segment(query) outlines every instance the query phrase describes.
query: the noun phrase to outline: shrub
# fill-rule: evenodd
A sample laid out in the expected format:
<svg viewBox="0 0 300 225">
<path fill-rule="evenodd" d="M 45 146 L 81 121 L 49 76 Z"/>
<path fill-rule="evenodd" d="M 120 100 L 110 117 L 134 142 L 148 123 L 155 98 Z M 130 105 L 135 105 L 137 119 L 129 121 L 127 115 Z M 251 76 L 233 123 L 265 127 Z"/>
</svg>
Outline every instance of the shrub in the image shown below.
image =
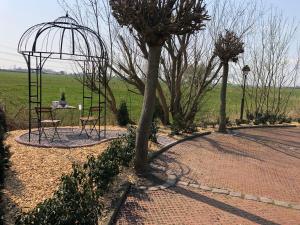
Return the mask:
<svg viewBox="0 0 300 225">
<path fill-rule="evenodd" d="M 98 216 L 101 215 L 102 205 L 100 199 L 107 191 L 114 178 L 120 171 L 122 166 L 129 166 L 134 156 L 135 136 L 135 128 L 129 127 L 126 135 L 124 135 L 119 139 L 112 141 L 111 143 L 104 153 L 96 157 L 89 157 L 86 163 L 81 166 L 77 165 L 73 165 L 73 169 L 70 175 L 66 175 L 61 178 L 61 183 L 57 191 L 55 192 L 53 197 L 39 204 L 35 209 L 28 213 L 21 215 L 17 220 L 17 225 L 42 224 L 55 224 L 59 225 L 76 224 L 92 225 L 97 224 Z"/>
<path fill-rule="evenodd" d="M 248 119 L 246 120 L 252 121 L 256 118 L 255 117 L 252 113 L 248 112 L 247 113 L 246 118 Z"/>
<path fill-rule="evenodd" d="M 9 151 L 8 146 L 5 146 L 4 142 L 5 138 L 6 130 L 7 132 L 7 128 L 4 111 L 0 110 L 0 187 L 3 185 L 4 181 L 4 176 L 5 170 L 8 166 L 9 156 Z"/>
<path fill-rule="evenodd" d="M 242 121 L 240 119 L 236 119 L 236 125 L 238 125 L 242 124 Z"/>
<path fill-rule="evenodd" d="M 117 121 L 120 126 L 126 126 L 130 122 L 127 106 L 125 101 L 122 101 L 118 110 L 117 117 Z"/>
<path fill-rule="evenodd" d="M 150 133 L 149 140 L 155 143 L 158 143 L 157 136 L 157 135 L 159 128 L 157 125 L 157 121 L 155 120 L 154 120 L 151 125 L 151 131 Z"/>
<path fill-rule="evenodd" d="M 54 224 L 60 225 L 69 224 L 82 224 L 93 225 L 97 223 L 98 215 L 100 212 L 101 206 L 96 195 L 93 191 L 89 182 L 85 178 L 83 170 L 74 166 L 72 174 L 61 178 L 61 183 L 59 188 L 57 192 L 55 193 L 53 198 L 47 200 L 42 203 L 38 204 L 36 208 L 32 211 L 22 216 L 17 220 L 16 224 L 39 224 L 43 225 Z"/>
<path fill-rule="evenodd" d="M 260 123 L 261 122 L 257 119 L 256 118 L 253 122 L 254 125 L 259 125 Z"/>
<path fill-rule="evenodd" d="M 232 124 L 229 117 L 226 117 L 226 126 L 232 126 Z M 218 117 L 217 122 L 217 124 L 220 124 L 220 120 Z"/>
<path fill-rule="evenodd" d="M 230 117 L 226 117 L 226 125 L 228 126 L 232 126 L 232 124 L 229 118 Z"/>
<path fill-rule="evenodd" d="M 249 124 L 249 120 L 241 119 L 243 120 L 237 119 L 236 120 L 236 125 L 247 124 Z"/>
<path fill-rule="evenodd" d="M 249 113 L 248 112 L 247 117 L 249 120 L 253 120 L 254 124 L 256 125 L 261 124 L 265 124 L 268 122 L 271 124 L 275 124 L 277 121 L 279 124 L 286 123 L 290 123 L 292 122 L 292 118 L 287 116 L 283 114 L 278 115 L 274 113 L 266 112 L 257 112 L 256 111 L 255 116 L 253 114 Z"/>
<path fill-rule="evenodd" d="M 171 134 L 174 135 L 178 135 L 182 133 L 192 133 L 197 131 L 197 127 L 194 123 L 190 123 L 190 122 L 184 120 L 183 116 L 179 115 L 174 116 L 172 125 L 171 126 Z"/>
<path fill-rule="evenodd" d="M 275 124 L 277 120 L 277 116 L 275 114 L 271 114 L 268 116 L 268 120 L 270 124 Z"/>
<path fill-rule="evenodd" d="M 3 219 L 4 215 L 3 207 L 1 206 L 2 202 L 2 194 L 1 190 L 4 184 L 5 172 L 5 171 L 8 167 L 10 153 L 9 155 L 9 148 L 4 143 L 5 138 L 5 134 L 7 131 L 7 127 L 6 123 L 5 116 L 4 112 L 3 112 L 0 107 L 0 225 L 4 224 L 4 223 Z"/>
</svg>

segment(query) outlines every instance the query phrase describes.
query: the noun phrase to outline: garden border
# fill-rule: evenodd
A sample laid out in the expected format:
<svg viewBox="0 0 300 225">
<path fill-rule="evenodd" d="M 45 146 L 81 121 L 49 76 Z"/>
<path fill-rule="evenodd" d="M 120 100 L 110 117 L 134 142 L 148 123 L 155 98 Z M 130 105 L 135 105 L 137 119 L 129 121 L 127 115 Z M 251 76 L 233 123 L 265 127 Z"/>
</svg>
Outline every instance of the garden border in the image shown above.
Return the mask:
<svg viewBox="0 0 300 225">
<path fill-rule="evenodd" d="M 179 185 L 187 187 L 189 187 L 201 190 L 201 191 L 205 191 L 210 192 L 214 194 L 219 194 L 228 195 L 232 197 L 240 198 L 246 200 L 255 201 L 263 203 L 290 209 L 296 210 L 300 210 L 300 204 L 298 203 L 293 203 L 275 199 L 268 197 L 261 196 L 238 192 L 224 188 L 210 186 L 193 183 L 186 182 L 179 180 L 178 181 L 176 185 L 176 186 Z"/>
<path fill-rule="evenodd" d="M 248 129 L 253 129 L 258 128 L 256 129 L 269 128 L 285 128 L 298 127 L 298 125 L 294 124 L 281 124 L 277 125 L 258 125 L 246 126 L 232 127 L 228 127 L 227 130 L 233 130 L 246 129 L 250 128 Z"/>
<path fill-rule="evenodd" d="M 93 146 L 108 142 L 114 140 L 119 138 L 117 137 L 107 138 L 92 144 L 88 144 L 75 146 L 58 146 L 42 145 L 44 144 L 39 145 L 35 144 L 31 144 L 30 142 L 26 142 L 21 140 L 20 137 L 16 137 L 15 140 L 17 143 L 22 144 L 26 146 L 34 147 L 39 148 L 44 148 L 51 149 L 49 148 L 66 149 L 82 148 L 85 147 L 93 147 Z"/>
<path fill-rule="evenodd" d="M 120 194 L 116 200 L 116 202 L 114 205 L 113 210 L 108 213 L 107 216 L 107 218 L 102 224 L 99 220 L 98 224 L 101 225 L 111 225 L 114 223 L 121 206 L 123 204 L 127 197 L 127 195 L 130 189 L 131 185 L 131 183 L 127 181 L 120 185 L 122 187 L 119 189 L 121 193 Z"/>
</svg>

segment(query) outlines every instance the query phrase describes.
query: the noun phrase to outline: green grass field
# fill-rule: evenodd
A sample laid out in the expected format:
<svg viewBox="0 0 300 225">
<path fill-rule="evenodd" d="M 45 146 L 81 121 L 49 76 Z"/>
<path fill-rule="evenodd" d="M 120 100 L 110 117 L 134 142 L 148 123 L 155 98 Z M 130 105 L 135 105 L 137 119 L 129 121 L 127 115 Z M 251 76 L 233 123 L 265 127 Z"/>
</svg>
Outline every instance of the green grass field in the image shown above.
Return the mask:
<svg viewBox="0 0 300 225">
<path fill-rule="evenodd" d="M 8 117 L 17 121 L 26 121 L 26 110 L 28 99 L 28 88 L 27 73 L 23 73 L 0 71 L 0 103 L 4 103 L 5 105 Z M 45 74 L 43 77 L 43 105 L 45 106 L 50 105 L 53 100 L 59 100 L 61 91 L 65 91 L 68 105 L 78 106 L 78 104 L 82 103 L 82 85 L 72 77 L 64 75 L 51 75 Z M 142 96 L 127 92 L 128 88 L 134 90 L 134 88 L 127 85 L 119 79 L 110 80 L 110 84 L 113 89 L 118 105 L 122 99 L 126 101 L 133 121 L 137 121 L 138 120 L 142 103 Z M 218 117 L 219 105 L 219 89 L 217 86 L 213 91 L 209 92 L 205 98 L 197 115 L 197 120 L 214 120 Z M 238 118 L 240 108 L 241 88 L 236 86 L 229 86 L 227 96 L 227 112 L 231 119 Z M 295 115 L 300 115 L 300 89 L 296 89 L 289 103 L 288 111 Z M 108 119 L 109 123 L 114 124 L 114 119 L 108 111 Z"/>
</svg>

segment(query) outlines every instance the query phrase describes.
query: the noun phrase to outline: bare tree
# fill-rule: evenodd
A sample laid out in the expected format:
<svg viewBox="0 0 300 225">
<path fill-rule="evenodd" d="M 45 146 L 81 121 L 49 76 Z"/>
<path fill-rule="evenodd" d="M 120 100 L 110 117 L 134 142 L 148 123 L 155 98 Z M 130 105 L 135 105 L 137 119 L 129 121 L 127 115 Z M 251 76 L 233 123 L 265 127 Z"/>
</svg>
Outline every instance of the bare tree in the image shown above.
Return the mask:
<svg viewBox="0 0 300 225">
<path fill-rule="evenodd" d="M 225 34 L 220 34 L 218 39 L 215 44 L 215 53 L 220 59 L 223 65 L 223 70 L 222 83 L 220 97 L 220 105 L 219 132 L 221 132 L 225 133 L 226 131 L 226 98 L 227 86 L 229 70 L 229 63 L 230 61 L 237 62 L 238 60 L 238 55 L 244 52 L 244 44 L 241 40 L 241 38 L 236 35 L 235 32 L 226 30 Z"/>
<path fill-rule="evenodd" d="M 188 1 L 180 0 L 152 0 L 154 1 L 140 0 L 133 1 L 127 0 L 111 0 L 110 3 L 112 7 L 113 13 L 120 25 L 126 26 L 137 31 L 137 32 L 147 44 L 149 48 L 148 59 L 148 65 L 145 88 L 143 106 L 137 132 L 136 149 L 135 168 L 137 172 L 144 172 L 146 168 L 148 148 L 148 139 L 150 127 L 154 110 L 155 98 L 152 97 L 155 95 L 157 85 L 160 59 L 162 47 L 172 34 L 183 35 L 187 33 L 193 33 L 204 28 L 204 21 L 209 19 L 205 7 L 202 0 L 192 0 Z"/>
<path fill-rule="evenodd" d="M 240 34 L 243 35 L 249 31 L 254 22 L 256 5 L 251 2 L 237 3 L 231 0 L 217 1 L 210 5 L 211 14 L 214 19 L 207 24 L 207 30 L 194 34 L 174 35 L 164 44 L 161 57 L 161 69 L 159 75 L 160 81 L 157 85 L 156 96 L 156 110 L 163 124 L 169 124 L 169 110 L 173 119 L 179 118 L 184 121 L 187 127 L 194 122 L 196 114 L 201 106 L 201 102 L 207 91 L 211 90 L 217 83 L 220 78 L 218 74 L 221 68 L 221 64 L 219 58 L 214 55 L 214 43 L 219 34 L 224 28 L 233 29 Z M 107 38 L 107 43 L 112 49 L 110 69 L 114 74 L 118 76 L 127 83 L 134 86 L 142 96 L 144 95 L 146 75 L 146 68 L 149 51 L 147 44 L 140 34 L 133 29 L 130 32 L 125 29 L 120 29 L 119 27 L 111 17 L 110 10 L 107 10 L 107 0 L 86 0 L 82 1 L 76 1 L 75 6 L 69 4 L 69 9 L 73 7 L 73 10 L 79 19 L 83 17 L 89 17 L 87 25 L 97 27 L 93 24 L 101 24 L 101 35 L 104 32 L 110 33 L 109 37 L 113 37 L 113 40 Z M 116 112 L 116 102 L 110 87 L 110 83 L 108 80 L 108 101 L 112 112 Z M 94 15 L 96 11 L 98 16 Z M 164 88 L 165 84 L 168 89 Z"/>
<path fill-rule="evenodd" d="M 195 116 L 198 111 L 198 109 L 201 97 L 213 86 L 212 84 L 221 68 L 221 65 L 214 54 L 210 55 L 207 51 L 205 55 L 203 45 L 198 45 L 201 43 L 197 34 L 193 35 L 187 34 L 185 35 L 174 35 L 167 41 L 164 47 L 164 53 L 161 60 L 163 76 L 160 77 L 163 82 L 167 85 L 170 96 L 170 109 L 173 119 L 179 118 L 185 122 L 187 126 L 191 125 L 194 121 Z"/>
<path fill-rule="evenodd" d="M 118 44 L 119 55 L 117 59 L 115 59 L 115 64 L 112 69 L 116 75 L 117 75 L 126 82 L 136 87 L 136 88 L 142 96 L 144 96 L 146 75 L 145 70 L 148 60 L 149 49 L 145 41 L 134 31 L 130 32 L 122 30 L 119 35 Z M 164 93 L 160 83 L 157 84 L 156 99 L 155 103 L 156 105 L 156 111 L 161 111 L 157 113 L 161 120 L 164 125 L 169 125 L 169 110 L 167 101 Z"/>
<path fill-rule="evenodd" d="M 247 97 L 247 111 L 257 117 L 262 114 L 279 116 L 286 113 L 286 108 L 293 90 L 293 88 L 287 89 L 287 87 L 295 87 L 296 79 L 299 72 L 299 55 L 294 56 L 294 59 L 290 58 L 290 50 L 297 28 L 294 22 L 287 19 L 279 12 L 273 9 L 271 9 L 268 14 L 264 15 L 257 22 L 257 32 L 253 33 L 248 43 L 249 49 L 248 60 L 252 69 L 252 76 L 250 76 L 248 80 Z"/>
<path fill-rule="evenodd" d="M 220 34 L 225 29 L 234 30 L 239 36 L 243 37 L 249 34 L 252 30 L 258 13 L 256 2 L 250 1 L 237 3 L 236 1 L 228 0 L 214 1 L 210 6 L 210 14 L 213 19 L 207 23 L 207 29 L 192 35 L 188 34 L 182 35 L 174 35 L 165 43 L 161 60 L 162 70 L 160 78 L 167 86 L 170 98 L 170 110 L 173 120 L 177 118 L 184 121 L 187 127 L 195 121 L 195 117 L 201 106 L 201 102 L 208 91 L 215 87 L 220 78 L 219 73 L 222 67 L 222 62 L 215 54 L 214 49 L 214 45 Z"/>
</svg>

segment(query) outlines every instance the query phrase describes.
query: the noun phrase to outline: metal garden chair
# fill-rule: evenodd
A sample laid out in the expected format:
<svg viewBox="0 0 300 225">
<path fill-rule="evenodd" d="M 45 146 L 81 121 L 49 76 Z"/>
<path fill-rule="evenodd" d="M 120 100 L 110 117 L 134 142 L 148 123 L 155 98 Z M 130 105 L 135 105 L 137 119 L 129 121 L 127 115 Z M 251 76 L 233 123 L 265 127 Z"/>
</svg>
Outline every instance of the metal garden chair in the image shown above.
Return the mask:
<svg viewBox="0 0 300 225">
<path fill-rule="evenodd" d="M 48 137 L 45 131 L 45 127 L 53 127 L 53 134 L 51 138 L 52 143 L 56 135 L 60 140 L 60 136 L 58 132 L 58 127 L 61 121 L 60 120 L 56 120 L 53 115 L 53 109 L 50 107 L 35 107 L 36 112 L 38 117 L 38 120 L 40 123 L 39 137 L 40 139 L 43 133 L 48 141 Z"/>
<path fill-rule="evenodd" d="M 98 131 L 96 127 L 98 122 L 102 117 L 100 115 L 102 108 L 101 106 L 91 106 L 87 117 L 80 117 L 81 126 L 81 130 L 80 135 L 81 135 L 83 131 L 85 132 L 88 137 L 91 137 L 93 131 L 97 131 L 96 132 L 99 138 L 100 136 L 100 130 Z M 88 133 L 87 127 L 89 125 L 89 131 Z"/>
</svg>

